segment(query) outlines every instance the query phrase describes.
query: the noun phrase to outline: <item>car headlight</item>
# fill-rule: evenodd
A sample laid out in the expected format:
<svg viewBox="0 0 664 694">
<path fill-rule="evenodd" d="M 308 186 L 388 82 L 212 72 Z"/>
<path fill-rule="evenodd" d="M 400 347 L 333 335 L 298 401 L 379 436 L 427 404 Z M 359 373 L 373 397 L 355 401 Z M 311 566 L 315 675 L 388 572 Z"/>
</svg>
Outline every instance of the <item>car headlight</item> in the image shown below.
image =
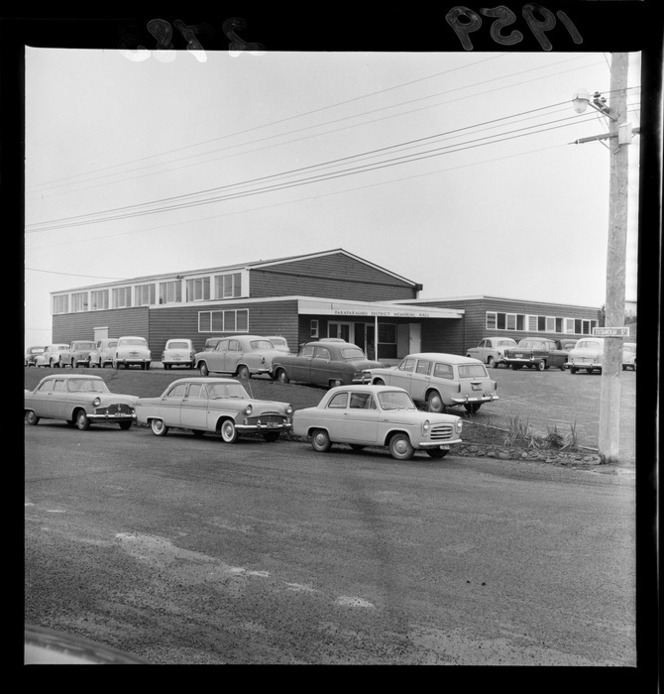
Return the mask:
<svg viewBox="0 0 664 694">
<path fill-rule="evenodd" d="M 249 415 L 252 413 L 253 409 L 252 405 L 250 404 L 245 407 L 244 412 L 245 415 Z"/>
<path fill-rule="evenodd" d="M 97 407 L 100 405 L 101 401 L 102 400 L 98 397 L 96 397 L 93 401 L 92 405 L 96 408 Z"/>
<path fill-rule="evenodd" d="M 422 422 L 422 434 L 427 436 L 430 428 L 430 423 L 428 419 Z"/>
<path fill-rule="evenodd" d="M 286 408 L 286 413 L 288 416 L 292 415 L 293 411 L 293 409 L 291 405 L 288 405 Z"/>
<path fill-rule="evenodd" d="M 463 426 L 463 421 L 460 419 L 458 419 L 456 423 L 456 428 L 458 433 L 460 434 L 462 430 Z"/>
</svg>

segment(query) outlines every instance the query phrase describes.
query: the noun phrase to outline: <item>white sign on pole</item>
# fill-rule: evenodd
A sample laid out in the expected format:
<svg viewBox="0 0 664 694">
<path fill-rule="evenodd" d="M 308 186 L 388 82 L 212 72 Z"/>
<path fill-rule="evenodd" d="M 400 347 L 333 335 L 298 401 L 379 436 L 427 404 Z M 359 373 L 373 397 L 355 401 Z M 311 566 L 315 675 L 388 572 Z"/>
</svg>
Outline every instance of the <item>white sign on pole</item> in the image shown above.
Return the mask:
<svg viewBox="0 0 664 694">
<path fill-rule="evenodd" d="M 621 327 L 593 327 L 593 335 L 599 337 L 630 337 L 629 328 L 630 327 L 626 326 Z"/>
</svg>

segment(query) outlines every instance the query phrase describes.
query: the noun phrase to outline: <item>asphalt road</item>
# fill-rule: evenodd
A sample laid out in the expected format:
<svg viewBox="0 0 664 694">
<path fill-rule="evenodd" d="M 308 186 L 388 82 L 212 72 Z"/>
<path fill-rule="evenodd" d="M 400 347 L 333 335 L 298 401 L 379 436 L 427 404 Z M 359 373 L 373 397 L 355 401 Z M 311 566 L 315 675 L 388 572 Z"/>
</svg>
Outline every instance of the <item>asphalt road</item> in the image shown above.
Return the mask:
<svg viewBox="0 0 664 694">
<path fill-rule="evenodd" d="M 423 455 L 402 463 L 375 449 L 358 454 L 341 447 L 327 454 L 316 454 L 304 442 L 248 440 L 229 446 L 217 439 L 174 433 L 159 439 L 145 429 L 94 428 L 86 433 L 44 420 L 36 427 L 25 426 L 25 621 L 88 638 L 158 664 L 373 664 L 635 666 L 635 486 L 633 474 L 577 471 L 544 464 L 455 457 L 434 461 Z"/>
</svg>

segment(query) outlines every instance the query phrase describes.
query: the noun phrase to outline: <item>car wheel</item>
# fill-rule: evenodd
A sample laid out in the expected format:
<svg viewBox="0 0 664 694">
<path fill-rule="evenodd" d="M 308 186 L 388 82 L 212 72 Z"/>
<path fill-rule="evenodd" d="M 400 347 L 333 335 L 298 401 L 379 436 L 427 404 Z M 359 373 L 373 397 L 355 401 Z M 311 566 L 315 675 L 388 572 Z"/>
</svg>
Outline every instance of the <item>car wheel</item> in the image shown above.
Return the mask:
<svg viewBox="0 0 664 694">
<path fill-rule="evenodd" d="M 202 361 L 203 362 L 200 362 L 198 367 L 200 375 L 203 376 L 208 376 L 210 372 L 207 366 L 206 362 Z"/>
<path fill-rule="evenodd" d="M 238 433 L 233 420 L 227 419 L 222 422 L 220 431 L 222 439 L 226 443 L 235 443 L 238 438 Z"/>
<path fill-rule="evenodd" d="M 414 454 L 414 449 L 407 435 L 402 433 L 397 433 L 390 438 L 389 447 L 390 453 L 392 457 L 398 460 L 410 460 Z"/>
<path fill-rule="evenodd" d="M 427 449 L 426 451 L 428 455 L 432 458 L 437 459 L 441 459 L 445 457 L 449 452 L 448 450 L 440 449 Z"/>
<path fill-rule="evenodd" d="M 237 372 L 236 374 L 238 378 L 243 379 L 249 379 L 250 377 L 250 373 L 248 368 L 246 365 L 242 365 L 238 367 Z"/>
<path fill-rule="evenodd" d="M 441 413 L 444 411 L 445 407 L 442 399 L 440 395 L 437 391 L 431 391 L 427 397 L 427 408 L 428 412 Z"/>
<path fill-rule="evenodd" d="M 276 379 L 281 383 L 285 384 L 289 382 L 289 378 L 285 370 L 281 368 L 277 370 L 276 375 Z"/>
<path fill-rule="evenodd" d="M 312 448 L 318 452 L 328 452 L 331 448 L 332 444 L 327 431 L 323 429 L 317 429 L 312 432 L 311 437 Z"/>
<path fill-rule="evenodd" d="M 344 384 L 343 383 L 340 379 L 333 379 L 329 381 L 329 386 L 330 388 L 334 387 L 338 387 Z"/>
<path fill-rule="evenodd" d="M 38 423 L 40 419 L 35 413 L 36 412 L 29 410 L 31 411 L 26 412 L 25 418 L 27 423 L 28 424 L 33 426 L 38 424 Z"/>
<path fill-rule="evenodd" d="M 150 422 L 150 426 L 153 434 L 157 436 L 164 436 L 168 433 L 168 428 L 165 424 L 163 420 L 159 419 L 152 419 Z"/>
<path fill-rule="evenodd" d="M 263 437 L 266 441 L 270 442 L 274 442 L 275 441 L 279 438 L 280 434 L 280 432 L 263 432 Z"/>
<path fill-rule="evenodd" d="M 573 374 L 577 374 L 578 370 L 576 367 L 571 366 L 569 369 L 572 375 Z"/>
<path fill-rule="evenodd" d="M 489 356 L 487 360 L 487 365 L 491 368 L 495 368 L 495 361 L 493 357 L 491 356 Z"/>
<path fill-rule="evenodd" d="M 90 429 L 90 421 L 85 411 L 80 409 L 76 414 L 75 419 L 76 427 L 80 430 L 84 431 Z"/>
<path fill-rule="evenodd" d="M 544 371 L 547 367 L 547 363 L 544 361 L 539 361 L 537 364 L 537 370 L 542 371 Z"/>
<path fill-rule="evenodd" d="M 130 421 L 126 421 L 124 422 L 120 422 L 118 423 L 121 430 L 127 430 L 131 428 L 132 422 Z"/>
</svg>

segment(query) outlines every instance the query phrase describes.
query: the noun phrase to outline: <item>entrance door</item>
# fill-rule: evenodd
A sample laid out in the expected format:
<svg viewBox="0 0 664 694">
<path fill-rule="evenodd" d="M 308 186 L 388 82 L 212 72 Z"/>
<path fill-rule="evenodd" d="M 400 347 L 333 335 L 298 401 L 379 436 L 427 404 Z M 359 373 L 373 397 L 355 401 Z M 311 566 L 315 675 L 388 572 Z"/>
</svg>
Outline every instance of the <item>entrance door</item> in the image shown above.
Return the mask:
<svg viewBox="0 0 664 694">
<path fill-rule="evenodd" d="M 94 327 L 94 342 L 98 342 L 103 339 L 108 339 L 108 327 Z"/>
<path fill-rule="evenodd" d="M 421 323 L 409 323 L 409 354 L 418 353 L 421 351 Z"/>
<path fill-rule="evenodd" d="M 343 339 L 348 342 L 352 341 L 351 340 L 351 323 L 329 322 L 328 325 L 328 337 L 335 338 L 339 338 Z"/>
</svg>

